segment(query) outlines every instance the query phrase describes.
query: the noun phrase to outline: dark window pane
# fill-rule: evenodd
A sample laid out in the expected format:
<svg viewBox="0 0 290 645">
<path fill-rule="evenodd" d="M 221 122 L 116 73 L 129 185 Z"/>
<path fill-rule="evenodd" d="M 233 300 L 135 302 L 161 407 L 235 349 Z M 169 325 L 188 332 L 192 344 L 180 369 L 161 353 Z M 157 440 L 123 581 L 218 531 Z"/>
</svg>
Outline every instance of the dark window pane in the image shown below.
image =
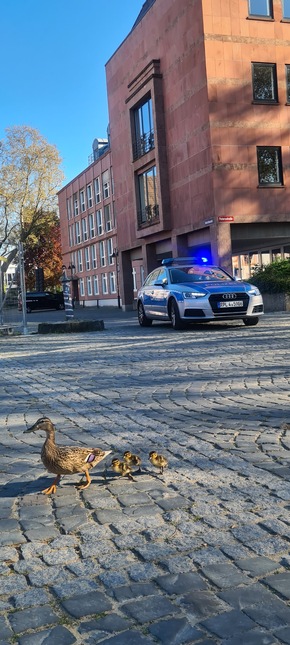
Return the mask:
<svg viewBox="0 0 290 645">
<path fill-rule="evenodd" d="M 249 0 L 249 15 L 272 17 L 272 4 L 271 0 Z"/>
<path fill-rule="evenodd" d="M 276 65 L 268 64 L 261 64 L 255 63 L 252 65 L 253 81 L 253 99 L 258 101 L 270 101 L 277 102 L 277 92 L 276 69 Z"/>
<path fill-rule="evenodd" d="M 133 148 L 133 158 L 137 159 L 151 150 L 154 146 L 154 130 L 152 108 L 152 101 L 149 97 L 144 103 L 134 110 L 133 114 L 134 118 Z"/>
<path fill-rule="evenodd" d="M 139 226 L 147 226 L 152 224 L 159 220 L 159 208 L 157 192 L 157 187 L 156 168 L 155 166 L 139 176 L 138 175 L 139 193 L 139 199 L 138 222 Z"/>
<path fill-rule="evenodd" d="M 290 0 L 283 0 L 283 18 L 285 18 L 290 19 Z"/>
<path fill-rule="evenodd" d="M 257 147 L 258 168 L 259 182 L 260 185 L 272 184 L 282 184 L 281 150 L 279 147 Z"/>
</svg>

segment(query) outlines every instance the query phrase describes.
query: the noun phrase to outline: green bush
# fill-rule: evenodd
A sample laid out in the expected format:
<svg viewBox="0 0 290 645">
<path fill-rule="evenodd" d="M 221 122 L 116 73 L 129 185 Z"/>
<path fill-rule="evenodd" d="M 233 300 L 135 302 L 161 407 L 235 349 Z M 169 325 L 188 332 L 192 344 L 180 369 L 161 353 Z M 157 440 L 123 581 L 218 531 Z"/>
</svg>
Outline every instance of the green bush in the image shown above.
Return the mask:
<svg viewBox="0 0 290 645">
<path fill-rule="evenodd" d="M 261 293 L 290 293 L 290 260 L 280 260 L 270 264 L 263 268 L 256 269 L 255 272 L 249 282 L 258 287 Z"/>
</svg>

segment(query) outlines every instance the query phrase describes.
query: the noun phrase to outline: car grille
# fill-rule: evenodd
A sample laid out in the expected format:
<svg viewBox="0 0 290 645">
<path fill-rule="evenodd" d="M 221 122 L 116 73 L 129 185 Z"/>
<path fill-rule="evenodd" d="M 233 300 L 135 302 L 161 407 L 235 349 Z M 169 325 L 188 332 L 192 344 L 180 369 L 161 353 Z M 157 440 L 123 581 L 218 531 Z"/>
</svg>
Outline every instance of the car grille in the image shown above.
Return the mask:
<svg viewBox="0 0 290 645">
<path fill-rule="evenodd" d="M 205 317 L 205 314 L 203 310 L 201 309 L 186 308 L 184 312 L 184 317 L 197 317 L 202 318 L 200 317 Z"/>
<path fill-rule="evenodd" d="M 244 293 L 238 293 L 235 300 L 243 301 L 243 307 L 232 307 L 221 309 L 217 306 L 219 302 L 225 302 L 225 299 L 223 297 L 223 293 L 219 294 L 212 294 L 209 298 L 209 302 L 211 306 L 213 313 L 221 317 L 228 317 L 235 313 L 242 314 L 246 313 L 248 306 L 249 302 L 249 298 L 248 294 Z M 231 300 L 231 298 L 228 299 Z"/>
</svg>

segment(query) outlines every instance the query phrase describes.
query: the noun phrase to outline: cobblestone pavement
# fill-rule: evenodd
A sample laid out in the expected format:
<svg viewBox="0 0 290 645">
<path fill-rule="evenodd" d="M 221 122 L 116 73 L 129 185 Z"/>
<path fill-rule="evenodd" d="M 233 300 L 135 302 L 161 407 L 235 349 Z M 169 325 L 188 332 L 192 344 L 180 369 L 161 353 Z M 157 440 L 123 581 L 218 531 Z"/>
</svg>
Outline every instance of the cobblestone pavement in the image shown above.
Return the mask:
<svg viewBox="0 0 290 645">
<path fill-rule="evenodd" d="M 290 314 L 266 315 L 254 329 L 239 323 L 205 325 L 175 333 L 167 324 L 141 330 L 133 317 L 121 317 L 119 325 L 108 319 L 103 332 L 57 336 L 32 335 L 0 339 L 1 366 L 0 503 L 0 643 L 27 645 L 90 645 L 98 642 L 107 645 L 183 645 L 255 645 L 290 644 L 290 412 L 289 408 L 290 350 Z M 92 486 L 81 492 L 74 487 L 79 477 L 64 477 L 55 495 L 47 496 L 40 492 L 53 479 L 41 465 L 40 452 L 44 438 L 42 434 L 23 434 L 24 429 L 45 414 L 57 425 L 59 443 L 90 445 L 113 450 L 113 456 L 120 456 L 128 448 L 142 457 L 142 471 L 131 482 L 111 473 L 108 457 L 108 481 L 103 480 L 103 462 L 92 471 Z M 163 475 L 153 471 L 147 455 L 154 448 L 166 455 L 170 463 Z"/>
</svg>

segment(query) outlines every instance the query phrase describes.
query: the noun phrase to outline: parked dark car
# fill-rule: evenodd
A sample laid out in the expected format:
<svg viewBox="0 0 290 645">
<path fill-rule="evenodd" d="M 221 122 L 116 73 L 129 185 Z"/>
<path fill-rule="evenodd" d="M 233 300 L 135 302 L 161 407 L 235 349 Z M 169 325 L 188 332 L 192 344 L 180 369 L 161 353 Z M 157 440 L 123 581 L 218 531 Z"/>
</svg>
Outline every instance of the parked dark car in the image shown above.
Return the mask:
<svg viewBox="0 0 290 645">
<path fill-rule="evenodd" d="M 64 298 L 62 292 L 54 293 L 48 291 L 42 292 L 32 292 L 26 292 L 26 307 L 27 313 L 31 313 L 31 311 L 45 309 L 55 309 L 57 310 L 64 309 Z M 22 298 L 20 293 L 18 299 L 18 310 L 22 312 Z"/>
</svg>

